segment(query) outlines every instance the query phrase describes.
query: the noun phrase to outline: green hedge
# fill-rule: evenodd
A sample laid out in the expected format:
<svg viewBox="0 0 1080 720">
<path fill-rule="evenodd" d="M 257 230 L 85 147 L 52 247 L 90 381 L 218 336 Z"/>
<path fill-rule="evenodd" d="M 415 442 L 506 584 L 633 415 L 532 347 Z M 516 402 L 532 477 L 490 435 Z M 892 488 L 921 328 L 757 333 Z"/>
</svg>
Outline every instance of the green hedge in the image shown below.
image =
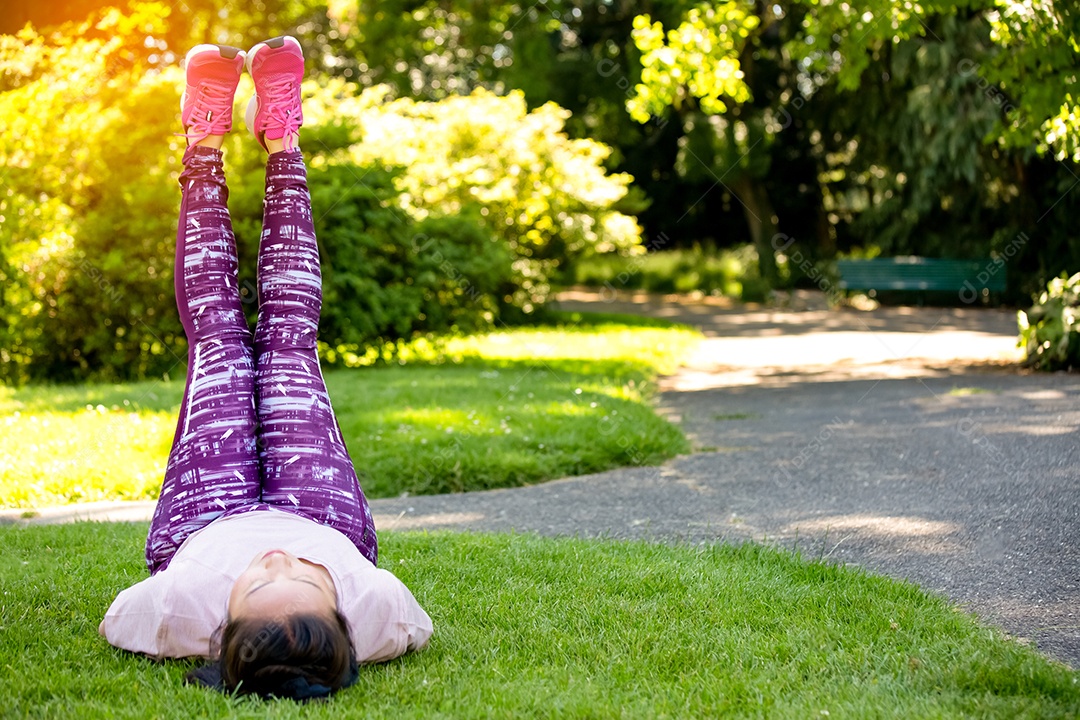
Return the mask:
<svg viewBox="0 0 1080 720">
<path fill-rule="evenodd" d="M 757 252 L 751 244 L 733 248 L 720 250 L 709 247 L 696 246 L 690 249 L 659 250 L 636 256 L 600 255 L 587 258 L 577 263 L 562 278 L 562 282 L 602 288 L 605 292 L 639 289 L 659 293 L 681 293 L 698 292 L 750 301 L 762 301 L 769 289 L 758 274 Z"/>
</svg>

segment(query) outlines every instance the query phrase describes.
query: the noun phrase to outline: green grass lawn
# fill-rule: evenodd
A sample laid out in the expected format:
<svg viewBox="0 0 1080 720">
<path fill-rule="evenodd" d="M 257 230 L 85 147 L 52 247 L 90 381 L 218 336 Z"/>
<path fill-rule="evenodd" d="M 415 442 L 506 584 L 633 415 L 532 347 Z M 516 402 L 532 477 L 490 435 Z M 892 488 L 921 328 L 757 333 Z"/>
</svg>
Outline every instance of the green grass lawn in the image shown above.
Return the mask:
<svg viewBox="0 0 1080 720">
<path fill-rule="evenodd" d="M 405 365 L 328 371 L 325 378 L 348 446 L 369 497 L 459 491 L 520 485 L 629 465 L 652 465 L 690 448 L 680 430 L 651 411 L 655 375 L 672 372 L 700 337 L 694 330 L 630 318 L 603 316 L 565 316 L 558 326 L 521 328 L 452 339 L 437 348 L 420 341 L 407 349 Z M 173 434 L 183 381 L 59 387 L 0 388 L 0 506 L 27 507 L 106 499 L 149 499 L 157 496 Z"/>
<path fill-rule="evenodd" d="M 751 545 L 698 547 L 505 535 L 383 533 L 381 565 L 398 574 L 432 616 L 436 631 L 429 649 L 386 664 L 362 668 L 358 684 L 327 703 L 303 707 L 288 701 L 235 700 L 181 684 L 189 662 L 157 663 L 113 649 L 95 631 L 115 593 L 145 576 L 142 555 L 146 524 L 0 527 L 0 683 L 4 717 L 260 718 L 435 717 L 709 718 L 727 716 L 797 718 L 989 717 L 1065 718 L 1080 715 L 1080 677 L 908 584 Z"/>
<path fill-rule="evenodd" d="M 750 244 L 717 250 L 711 247 L 701 247 L 655 250 L 643 255 L 628 257 L 612 254 L 597 255 L 577 261 L 564 281 L 573 284 L 622 290 L 640 289 L 660 293 L 681 293 L 700 292 L 712 295 L 722 295 L 750 302 L 764 301 L 770 287 L 758 276 L 756 249 Z M 783 269 L 784 260 L 778 258 Z"/>
</svg>

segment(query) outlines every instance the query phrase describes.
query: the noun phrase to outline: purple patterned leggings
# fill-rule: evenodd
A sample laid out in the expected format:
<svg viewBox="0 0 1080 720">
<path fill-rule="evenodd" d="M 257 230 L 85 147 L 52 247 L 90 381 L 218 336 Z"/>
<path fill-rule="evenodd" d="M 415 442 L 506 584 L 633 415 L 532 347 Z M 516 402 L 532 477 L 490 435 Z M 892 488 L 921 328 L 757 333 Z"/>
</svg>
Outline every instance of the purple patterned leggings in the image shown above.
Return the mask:
<svg viewBox="0 0 1080 720">
<path fill-rule="evenodd" d="M 227 204 L 228 194 L 220 151 L 194 145 L 185 152 L 180 182 L 183 193 L 177 239 L 175 281 L 177 305 L 189 343 L 187 383 L 160 496 L 147 538 L 146 559 L 152 574 L 165 568 L 186 537 L 220 517 L 273 507 L 296 513 L 341 531 L 375 564 L 377 544 L 372 516 L 346 448 L 320 371 L 316 341 L 321 302 L 321 276 L 304 163 L 300 151 L 274 153 L 267 162 L 263 226 L 258 257 L 259 312 L 253 341 L 243 313 L 237 277 L 237 251 Z"/>
</svg>

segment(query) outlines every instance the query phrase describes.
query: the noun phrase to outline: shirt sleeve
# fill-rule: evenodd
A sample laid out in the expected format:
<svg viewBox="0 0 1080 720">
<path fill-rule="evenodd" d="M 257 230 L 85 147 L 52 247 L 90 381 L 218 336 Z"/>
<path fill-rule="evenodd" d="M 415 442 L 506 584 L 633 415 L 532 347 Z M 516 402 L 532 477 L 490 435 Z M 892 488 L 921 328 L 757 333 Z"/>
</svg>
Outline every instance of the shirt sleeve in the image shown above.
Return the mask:
<svg viewBox="0 0 1080 720">
<path fill-rule="evenodd" d="M 194 657 L 210 658 L 210 640 L 220 621 L 213 613 L 205 597 L 200 597 L 193 586 L 183 587 L 184 583 L 176 583 L 170 573 L 164 572 L 149 578 L 119 593 L 107 612 L 99 627 L 99 632 L 113 646 L 159 659 Z"/>
<path fill-rule="evenodd" d="M 398 580 L 403 596 L 403 629 L 406 633 L 407 643 L 404 652 L 419 650 L 426 647 L 433 632 L 433 626 L 431 618 L 420 606 L 413 595 L 406 586 Z"/>
<path fill-rule="evenodd" d="M 163 573 L 149 578 L 120 592 L 109 608 L 99 627 L 99 633 L 112 645 L 118 648 L 155 657 L 160 657 L 160 636 L 162 628 L 162 602 L 167 594 L 169 584 L 168 579 Z"/>
<path fill-rule="evenodd" d="M 352 594 L 352 599 L 347 605 L 345 614 L 349 622 L 357 662 L 370 663 L 387 661 L 411 651 L 423 648 L 428 642 L 433 632 L 431 619 L 419 605 L 407 587 L 391 573 L 380 569 L 366 579 L 365 588 Z"/>
</svg>

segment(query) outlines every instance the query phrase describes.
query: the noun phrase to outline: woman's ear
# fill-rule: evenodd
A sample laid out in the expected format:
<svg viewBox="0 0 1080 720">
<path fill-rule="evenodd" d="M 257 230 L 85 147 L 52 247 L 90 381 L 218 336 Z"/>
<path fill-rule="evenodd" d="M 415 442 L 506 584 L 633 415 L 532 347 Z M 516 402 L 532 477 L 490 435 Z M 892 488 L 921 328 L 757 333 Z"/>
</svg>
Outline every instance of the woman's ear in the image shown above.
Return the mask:
<svg viewBox="0 0 1080 720">
<path fill-rule="evenodd" d="M 225 628 L 229 621 L 227 617 L 211 634 L 208 645 L 208 657 L 220 661 L 221 653 L 221 641 Z"/>
</svg>

